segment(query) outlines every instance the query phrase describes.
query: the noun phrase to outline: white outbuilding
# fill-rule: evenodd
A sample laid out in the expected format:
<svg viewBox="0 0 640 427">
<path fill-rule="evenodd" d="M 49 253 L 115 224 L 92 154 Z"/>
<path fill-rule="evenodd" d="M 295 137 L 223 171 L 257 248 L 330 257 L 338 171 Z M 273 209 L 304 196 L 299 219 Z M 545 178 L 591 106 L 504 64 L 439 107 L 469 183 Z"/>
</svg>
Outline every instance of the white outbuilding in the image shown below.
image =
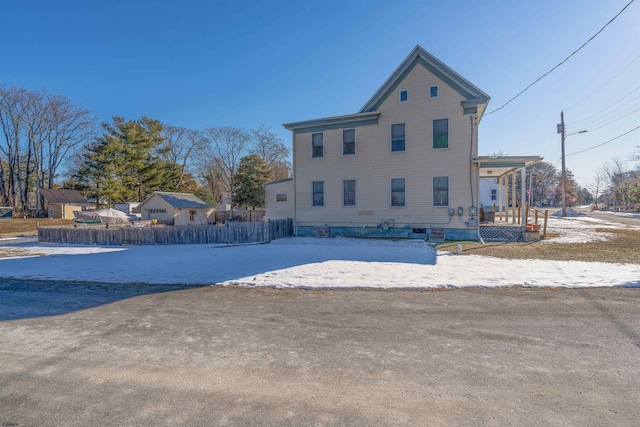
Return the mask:
<svg viewBox="0 0 640 427">
<path fill-rule="evenodd" d="M 159 224 L 176 225 L 194 225 L 207 224 L 209 214 L 214 210 L 208 204 L 193 194 L 189 193 L 182 193 L 164 192 L 156 191 L 147 198 L 144 202 L 139 205 L 141 216 L 141 220 L 156 220 Z"/>
</svg>

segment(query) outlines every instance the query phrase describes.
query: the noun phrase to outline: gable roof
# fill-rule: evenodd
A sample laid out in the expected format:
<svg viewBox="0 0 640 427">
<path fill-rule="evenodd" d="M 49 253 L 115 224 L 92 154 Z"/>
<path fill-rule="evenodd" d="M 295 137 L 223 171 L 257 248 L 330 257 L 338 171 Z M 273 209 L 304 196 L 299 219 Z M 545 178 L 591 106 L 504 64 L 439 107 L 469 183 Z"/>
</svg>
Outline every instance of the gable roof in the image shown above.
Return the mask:
<svg viewBox="0 0 640 427">
<path fill-rule="evenodd" d="M 380 106 L 410 72 L 419 64 L 450 86 L 466 99 L 461 103 L 465 114 L 477 112 L 480 120 L 490 99 L 488 95 L 421 47 L 417 45 L 412 51 L 360 110 L 358 113 L 346 115 L 286 123 L 282 125 L 294 133 L 320 132 L 325 130 L 378 124 L 380 113 L 376 111 Z"/>
<path fill-rule="evenodd" d="M 416 65 L 420 64 L 433 74 L 445 82 L 464 97 L 469 102 L 463 102 L 463 107 L 489 103 L 491 97 L 442 62 L 419 45 L 417 45 L 412 51 L 384 83 L 361 109 L 360 113 L 375 111 L 394 90 Z"/>
<path fill-rule="evenodd" d="M 139 209 L 154 196 L 157 196 L 174 208 L 211 208 L 211 206 L 193 194 L 189 193 L 183 193 L 165 192 L 155 191 L 152 195 L 147 198 L 144 202 L 139 205 Z"/>
<path fill-rule="evenodd" d="M 51 204 L 88 204 L 89 202 L 82 196 L 78 190 L 66 189 L 49 189 L 41 188 L 40 192 L 47 202 Z"/>
</svg>

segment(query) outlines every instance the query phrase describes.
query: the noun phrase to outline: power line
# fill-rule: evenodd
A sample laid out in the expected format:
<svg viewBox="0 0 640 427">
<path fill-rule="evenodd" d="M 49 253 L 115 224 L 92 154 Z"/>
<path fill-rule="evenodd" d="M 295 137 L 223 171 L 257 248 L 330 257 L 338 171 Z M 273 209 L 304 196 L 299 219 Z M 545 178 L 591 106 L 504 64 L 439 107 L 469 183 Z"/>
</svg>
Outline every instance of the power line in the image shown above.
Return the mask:
<svg viewBox="0 0 640 427">
<path fill-rule="evenodd" d="M 603 109 L 595 113 L 590 116 L 583 119 L 577 121 L 572 124 L 573 127 L 577 124 L 581 123 L 590 119 L 607 110 L 620 102 L 630 96 L 637 91 L 640 90 L 640 85 L 639 87 L 635 89 L 626 95 L 622 98 Z M 628 102 L 622 105 L 614 110 L 615 111 L 624 106 L 625 106 L 639 98 L 640 98 L 640 96 L 634 98 Z"/>
<path fill-rule="evenodd" d="M 591 132 L 610 125 L 640 110 L 640 107 L 632 111 L 605 124 L 597 127 L 596 128 L 588 129 L 589 132 Z"/>
<path fill-rule="evenodd" d="M 568 156 L 582 153 L 596 148 L 601 146 L 618 139 L 638 129 L 640 129 L 640 126 L 638 126 L 616 137 L 602 143 L 594 146 L 587 149 L 572 153 L 566 155 Z"/>
<path fill-rule="evenodd" d="M 622 113 L 623 114 L 631 108 L 635 108 L 638 104 L 636 101 L 640 99 L 640 95 L 632 99 L 619 106 L 597 118 L 593 119 L 596 116 L 612 107 L 616 104 L 623 100 L 621 99 L 602 110 L 583 119 L 576 122 L 571 123 L 571 128 L 574 128 L 588 126 L 593 126 L 595 122 L 601 122 L 609 120 L 613 116 L 615 116 Z M 630 107 L 627 105 L 635 103 L 635 104 Z M 590 122 L 584 125 L 581 123 L 587 123 L 585 122 Z"/>
<path fill-rule="evenodd" d="M 599 88 L 588 96 L 568 107 L 564 108 L 564 111 L 568 110 L 580 104 L 593 96 L 605 87 L 621 74 L 637 60 L 640 58 L 640 55 L 638 55 L 628 64 L 623 68 L 615 75 Z"/>
<path fill-rule="evenodd" d="M 577 49 L 562 61 L 530 84 L 517 94 L 504 104 L 496 109 L 484 114 L 484 116 L 489 115 L 496 112 L 500 110 L 517 98 L 531 87 L 534 85 L 563 64 L 583 48 L 596 37 L 610 24 L 632 4 L 636 0 L 631 0 L 625 7 L 608 22 L 596 33 Z"/>
<path fill-rule="evenodd" d="M 631 112 L 635 111 L 640 104 L 640 102 L 637 102 L 629 107 L 625 105 L 618 108 L 608 113 L 604 116 L 583 125 L 572 125 L 571 128 L 573 130 L 581 127 L 592 126 L 599 126 L 610 121 L 619 119 L 621 117 L 625 117 Z M 622 109 L 624 111 L 618 111 Z"/>
</svg>

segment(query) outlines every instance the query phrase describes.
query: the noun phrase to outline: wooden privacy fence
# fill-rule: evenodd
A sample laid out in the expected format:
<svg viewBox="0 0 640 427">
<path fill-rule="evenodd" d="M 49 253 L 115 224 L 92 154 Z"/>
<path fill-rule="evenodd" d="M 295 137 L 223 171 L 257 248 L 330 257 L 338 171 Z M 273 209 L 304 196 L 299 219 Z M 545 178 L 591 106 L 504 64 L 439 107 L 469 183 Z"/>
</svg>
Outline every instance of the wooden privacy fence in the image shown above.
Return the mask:
<svg viewBox="0 0 640 427">
<path fill-rule="evenodd" d="M 103 226 L 89 227 L 39 227 L 38 232 L 38 243 L 47 243 L 113 246 L 128 245 L 157 245 L 202 244 L 249 243 L 264 242 L 293 235 L 293 222 L 290 218 L 263 222 L 232 222 L 222 225 L 182 226 L 166 227 L 113 227 L 107 228 Z"/>
<path fill-rule="evenodd" d="M 215 211 L 214 214 L 216 223 L 223 223 L 234 221 L 239 221 L 252 222 L 263 221 L 266 211 L 263 209 L 259 210 L 237 211 Z"/>
</svg>

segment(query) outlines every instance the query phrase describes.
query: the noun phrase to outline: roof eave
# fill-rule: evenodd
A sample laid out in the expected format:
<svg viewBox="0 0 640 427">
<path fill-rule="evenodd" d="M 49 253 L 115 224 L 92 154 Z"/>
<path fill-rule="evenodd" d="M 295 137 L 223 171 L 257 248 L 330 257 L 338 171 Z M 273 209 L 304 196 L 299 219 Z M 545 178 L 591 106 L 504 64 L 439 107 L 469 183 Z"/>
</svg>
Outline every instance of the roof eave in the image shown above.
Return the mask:
<svg viewBox="0 0 640 427">
<path fill-rule="evenodd" d="M 377 118 L 380 114 L 379 112 L 366 112 L 362 113 L 359 113 L 315 119 L 296 122 L 284 123 L 282 126 L 291 131 L 296 131 L 330 125 L 348 125 L 355 122 L 368 120 Z"/>
<path fill-rule="evenodd" d="M 487 103 L 490 98 L 489 95 L 470 82 L 420 46 L 418 44 L 413 50 L 374 94 L 361 109 L 360 112 L 373 111 L 376 107 L 380 100 L 384 98 L 400 77 L 420 58 L 434 71 L 446 78 L 448 84 L 455 89 L 469 100 L 478 99 L 486 99 Z"/>
</svg>

